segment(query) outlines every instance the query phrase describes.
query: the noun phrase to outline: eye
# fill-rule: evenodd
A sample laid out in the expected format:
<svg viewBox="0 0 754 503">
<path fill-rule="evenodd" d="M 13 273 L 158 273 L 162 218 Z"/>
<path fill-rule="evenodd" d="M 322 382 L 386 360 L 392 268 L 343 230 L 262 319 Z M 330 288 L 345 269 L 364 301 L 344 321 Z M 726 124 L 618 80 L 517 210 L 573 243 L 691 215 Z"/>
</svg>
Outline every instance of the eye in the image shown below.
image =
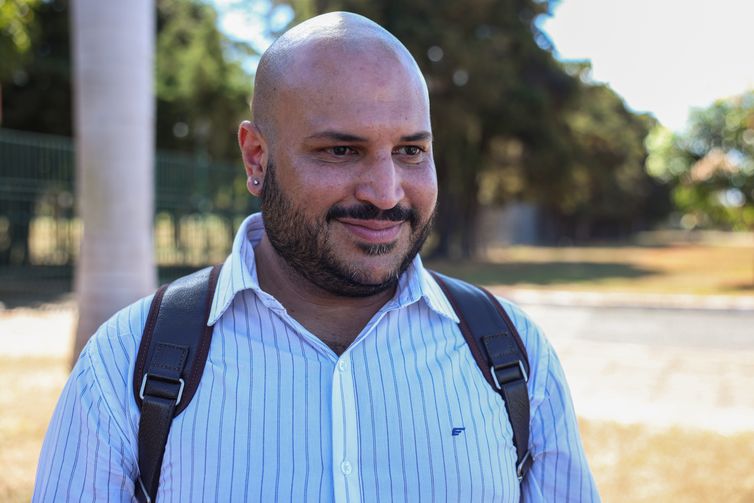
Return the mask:
<svg viewBox="0 0 754 503">
<path fill-rule="evenodd" d="M 334 146 L 336 147 L 331 147 L 325 150 L 335 156 L 340 157 L 356 153 L 355 150 L 350 147 L 346 146 Z"/>
<path fill-rule="evenodd" d="M 399 156 L 403 158 L 405 162 L 415 163 L 419 163 L 423 160 L 425 156 L 426 150 L 420 146 L 414 145 L 404 145 L 406 146 L 401 146 L 394 149 L 393 154 Z"/>
<path fill-rule="evenodd" d="M 417 155 L 423 151 L 418 147 L 416 146 L 406 146 L 401 148 L 402 151 L 403 149 L 403 153 L 410 156 L 414 156 Z"/>
</svg>

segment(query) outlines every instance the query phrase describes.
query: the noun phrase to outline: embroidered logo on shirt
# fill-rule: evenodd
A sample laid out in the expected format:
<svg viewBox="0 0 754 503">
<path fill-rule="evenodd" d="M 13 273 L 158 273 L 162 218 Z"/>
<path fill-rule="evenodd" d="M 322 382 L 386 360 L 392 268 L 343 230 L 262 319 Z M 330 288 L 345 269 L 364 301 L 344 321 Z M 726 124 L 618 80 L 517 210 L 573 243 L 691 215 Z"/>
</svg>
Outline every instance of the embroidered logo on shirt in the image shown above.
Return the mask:
<svg viewBox="0 0 754 503">
<path fill-rule="evenodd" d="M 452 436 L 457 436 L 461 434 L 461 433 L 465 431 L 465 427 L 454 427 L 452 430 Z"/>
</svg>

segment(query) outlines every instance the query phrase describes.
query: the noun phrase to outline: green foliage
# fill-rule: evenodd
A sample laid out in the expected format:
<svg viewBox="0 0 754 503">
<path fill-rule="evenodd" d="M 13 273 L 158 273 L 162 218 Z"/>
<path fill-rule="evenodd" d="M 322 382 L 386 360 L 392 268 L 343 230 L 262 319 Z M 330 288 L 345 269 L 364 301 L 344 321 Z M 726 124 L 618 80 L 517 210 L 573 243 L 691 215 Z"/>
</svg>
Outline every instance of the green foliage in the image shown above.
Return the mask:
<svg viewBox="0 0 754 503">
<path fill-rule="evenodd" d="M 673 196 L 677 208 L 684 213 L 682 224 L 687 227 L 712 227 L 728 229 L 754 229 L 754 90 L 736 97 L 719 100 L 707 108 L 695 110 L 692 114 L 686 131 L 677 135 L 661 130 L 654 131 L 648 143 L 651 153 L 648 166 L 654 175 L 669 181 L 676 186 Z"/>
<path fill-rule="evenodd" d="M 157 65 L 156 70 L 157 117 L 157 143 L 160 147 L 209 155 L 212 159 L 237 159 L 236 127 L 241 120 L 248 115 L 247 104 L 251 93 L 251 79 L 237 60 L 231 60 L 227 55 L 233 51 L 251 54 L 249 46 L 231 42 L 217 29 L 217 16 L 213 7 L 197 0 L 159 0 L 158 7 Z"/>
<path fill-rule="evenodd" d="M 0 77 L 3 92 L 2 103 L 3 127 L 38 132 L 58 134 L 70 136 L 72 132 L 70 48 L 68 13 L 68 2 L 64 0 L 54 0 L 40 3 L 33 12 L 33 19 L 36 35 L 31 39 L 32 44 L 23 55 L 18 53 L 15 60 L 19 64 L 9 72 L 4 72 Z"/>
<path fill-rule="evenodd" d="M 606 85 L 581 83 L 576 98 L 568 106 L 563 119 L 568 125 L 566 136 L 571 150 L 564 174 L 557 183 L 534 189 L 544 192 L 543 204 L 554 205 L 557 211 L 572 228 L 570 236 L 582 239 L 603 235 L 608 236 L 627 233 L 645 227 L 654 220 L 664 215 L 669 209 L 667 194 L 662 185 L 648 174 L 645 167 L 647 152 L 644 142 L 657 121 L 650 116 L 636 114 L 627 110 L 621 98 Z M 589 66 L 584 66 L 580 73 L 583 82 Z M 554 189 L 558 194 L 549 193 Z"/>
<path fill-rule="evenodd" d="M 14 71 L 24 62 L 25 56 L 31 47 L 35 28 L 35 10 L 40 0 L 3 0 L 0 4 L 0 80 L 6 79 L 12 76 Z"/>
</svg>

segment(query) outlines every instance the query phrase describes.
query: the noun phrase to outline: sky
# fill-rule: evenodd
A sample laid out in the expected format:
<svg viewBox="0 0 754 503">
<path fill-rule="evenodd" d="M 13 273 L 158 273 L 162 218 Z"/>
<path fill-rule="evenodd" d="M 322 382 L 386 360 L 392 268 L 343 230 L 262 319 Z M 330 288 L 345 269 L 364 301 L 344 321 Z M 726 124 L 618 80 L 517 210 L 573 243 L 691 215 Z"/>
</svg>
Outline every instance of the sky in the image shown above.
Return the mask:
<svg viewBox="0 0 754 503">
<path fill-rule="evenodd" d="M 690 107 L 706 107 L 716 99 L 736 95 L 754 87 L 754 38 L 750 35 L 754 26 L 754 0 L 562 0 L 555 9 L 553 17 L 544 19 L 541 26 L 555 45 L 557 57 L 562 60 L 590 60 L 593 68 L 592 76 L 595 81 L 608 83 L 625 101 L 630 108 L 638 112 L 650 112 L 664 125 L 674 131 L 681 131 L 685 125 Z M 251 9 L 228 9 L 238 0 L 213 0 L 221 11 L 220 28 L 230 36 L 250 40 L 258 50 L 264 50 L 269 42 L 263 35 L 263 25 L 266 2 L 254 1 L 246 3 Z M 292 19 L 292 11 L 285 6 L 279 6 L 271 19 L 281 27 Z"/>
<path fill-rule="evenodd" d="M 754 87 L 754 38 L 751 34 L 754 20 L 754 0 L 563 0 L 554 11 L 554 16 L 544 21 L 542 27 L 554 44 L 560 60 L 591 59 L 594 80 L 608 83 L 634 111 L 650 112 L 671 130 L 680 131 L 684 127 L 690 107 L 705 107 L 717 99 L 738 94 Z"/>
</svg>

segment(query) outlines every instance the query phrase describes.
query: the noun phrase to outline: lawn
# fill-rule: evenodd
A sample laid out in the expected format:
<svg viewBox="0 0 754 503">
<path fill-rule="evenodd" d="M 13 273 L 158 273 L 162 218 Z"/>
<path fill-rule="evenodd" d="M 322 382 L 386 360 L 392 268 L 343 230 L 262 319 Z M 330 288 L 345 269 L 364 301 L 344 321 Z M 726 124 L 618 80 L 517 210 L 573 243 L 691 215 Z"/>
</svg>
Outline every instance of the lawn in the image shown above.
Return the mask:
<svg viewBox="0 0 754 503">
<path fill-rule="evenodd" d="M 737 243 L 703 244 L 671 243 L 665 245 L 643 246 L 536 247 L 517 246 L 488 250 L 486 260 L 455 263 L 440 261 L 429 262 L 429 266 L 445 273 L 458 276 L 480 284 L 531 289 L 547 289 L 608 292 L 713 295 L 754 295 L 754 246 L 743 246 Z"/>
</svg>

